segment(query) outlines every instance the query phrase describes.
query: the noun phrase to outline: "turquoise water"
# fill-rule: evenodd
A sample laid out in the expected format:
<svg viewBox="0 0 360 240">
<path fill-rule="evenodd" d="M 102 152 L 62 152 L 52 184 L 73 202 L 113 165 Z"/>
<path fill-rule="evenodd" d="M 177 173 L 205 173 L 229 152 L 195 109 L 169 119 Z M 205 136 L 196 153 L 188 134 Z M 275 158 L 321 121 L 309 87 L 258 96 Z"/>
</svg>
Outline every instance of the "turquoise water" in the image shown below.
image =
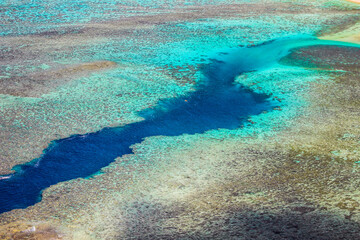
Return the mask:
<svg viewBox="0 0 360 240">
<path fill-rule="evenodd" d="M 120 156 L 132 153 L 131 145 L 142 142 L 144 138 L 154 136 L 176 136 L 184 134 L 200 134 L 207 131 L 221 128 L 236 129 L 247 120 L 249 116 L 259 114 L 265 110 L 270 110 L 273 106 L 272 102 L 268 100 L 268 96 L 255 93 L 241 86 L 233 83 L 235 77 L 245 72 L 258 71 L 274 66 L 280 59 L 288 54 L 293 48 L 315 45 L 325 45 L 358 46 L 354 44 L 327 41 L 322 41 L 304 36 L 302 37 L 278 39 L 253 47 L 241 47 L 222 52 L 212 59 L 210 64 L 204 66 L 202 70 L 204 77 L 203 81 L 198 84 L 195 91 L 178 98 L 161 100 L 155 107 L 138 113 L 144 120 L 140 122 L 129 124 L 123 127 L 107 128 L 97 132 L 84 135 L 77 135 L 67 138 L 53 141 L 40 158 L 35 160 L 30 163 L 16 167 L 16 173 L 9 177 L 0 180 L 0 212 L 4 212 L 19 208 L 25 208 L 41 200 L 41 191 L 54 184 L 80 177 L 87 177 L 97 172 Z"/>
<path fill-rule="evenodd" d="M 55 0 L 50 0 L 46 1 L 36 0 L 27 1 L 23 0 L 5 0 L 0 2 L 0 36 L 48 33 L 53 31 L 79 24 L 97 21 L 103 21 L 136 15 L 148 15 L 152 13 L 148 10 L 155 9 L 159 11 L 167 9 L 186 7 L 190 6 L 215 5 L 226 3 L 225 0 L 208 1 L 203 0 L 191 1 L 167 0 L 163 1 L 145 0 L 138 1 L 128 0 L 73 0 L 69 1 Z M 249 0 L 237 0 L 238 3 L 249 2 Z M 67 32 L 66 28 L 59 31 Z"/>
</svg>

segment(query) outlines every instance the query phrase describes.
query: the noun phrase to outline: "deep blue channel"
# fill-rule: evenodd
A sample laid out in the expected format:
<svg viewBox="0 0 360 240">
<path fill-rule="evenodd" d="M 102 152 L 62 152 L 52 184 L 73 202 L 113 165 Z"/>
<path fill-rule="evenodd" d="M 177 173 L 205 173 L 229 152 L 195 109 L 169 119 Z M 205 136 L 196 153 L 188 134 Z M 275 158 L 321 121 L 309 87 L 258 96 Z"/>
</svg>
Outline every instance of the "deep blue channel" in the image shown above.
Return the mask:
<svg viewBox="0 0 360 240">
<path fill-rule="evenodd" d="M 41 191 L 54 184 L 81 177 L 87 177 L 97 172 L 120 156 L 132 153 L 131 145 L 142 142 L 145 137 L 161 135 L 168 136 L 178 136 L 184 134 L 190 134 L 203 133 L 209 130 L 222 128 L 231 129 L 236 129 L 251 115 L 255 115 L 272 108 L 272 103 L 268 100 L 266 95 L 254 93 L 238 84 L 234 84 L 234 77 L 245 72 L 255 71 L 273 64 L 288 52 L 281 41 L 275 41 L 250 48 L 244 47 L 234 49 L 221 53 L 202 69 L 204 80 L 197 85 L 196 91 L 192 92 L 185 96 L 172 99 L 161 100 L 157 106 L 139 113 L 144 119 L 143 121 L 126 125 L 122 127 L 106 128 L 100 131 L 83 135 L 77 135 L 67 138 L 53 141 L 40 158 L 26 164 L 18 166 L 15 173 L 9 178 L 0 180 L 0 213 L 19 208 L 25 208 L 41 201 Z"/>
</svg>

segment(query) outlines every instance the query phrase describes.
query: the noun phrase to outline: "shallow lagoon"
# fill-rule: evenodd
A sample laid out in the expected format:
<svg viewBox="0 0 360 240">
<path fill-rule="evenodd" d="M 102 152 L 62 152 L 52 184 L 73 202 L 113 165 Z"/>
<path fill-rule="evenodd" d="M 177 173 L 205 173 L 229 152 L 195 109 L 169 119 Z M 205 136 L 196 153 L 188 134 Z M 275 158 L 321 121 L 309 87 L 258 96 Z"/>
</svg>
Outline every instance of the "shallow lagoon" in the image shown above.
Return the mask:
<svg viewBox="0 0 360 240">
<path fill-rule="evenodd" d="M 252 92 L 239 85 L 232 83 L 236 76 L 246 72 L 256 71 L 271 67 L 294 48 L 315 45 L 332 45 L 355 46 L 351 44 L 328 41 L 322 41 L 312 38 L 298 36 L 294 38 L 286 38 L 268 42 L 258 46 L 235 48 L 228 51 L 219 53 L 208 65 L 204 66 L 203 71 L 204 78 L 198 85 L 195 91 L 181 97 L 162 100 L 153 108 L 142 111 L 138 114 L 145 120 L 116 128 L 106 128 L 98 132 L 82 135 L 78 135 L 55 141 L 47 148 L 39 159 L 35 159 L 31 163 L 15 167 L 16 173 L 9 178 L 2 179 L 0 183 L 1 192 L 5 193 L 0 196 L 1 207 L 0 212 L 4 212 L 17 208 L 23 208 L 32 205 L 41 200 L 41 191 L 54 184 L 80 177 L 88 177 L 97 172 L 120 156 L 132 153 L 131 145 L 141 142 L 144 138 L 158 135 L 169 136 L 202 133 L 209 130 L 222 128 L 235 129 L 245 122 L 249 116 L 258 114 L 273 107 L 273 103 L 267 100 L 268 96 Z"/>
<path fill-rule="evenodd" d="M 55 141 L 45 150 L 42 157 L 27 164 L 16 167 L 17 172 L 10 179 L 3 179 L 0 183 L 0 188 L 3 193 L 0 198 L 1 204 L 1 213 L 16 208 L 22 208 L 32 205 L 41 200 L 40 194 L 42 190 L 56 183 L 80 177 L 88 177 L 114 161 L 116 157 L 132 153 L 130 146 L 141 141 L 146 137 L 159 135 L 174 136 L 185 134 L 191 134 L 202 133 L 208 130 L 221 128 L 234 129 L 239 128 L 249 115 L 258 114 L 272 106 L 266 99 L 265 95 L 254 93 L 240 86 L 232 84 L 235 77 L 242 72 L 255 69 L 252 61 L 248 66 L 239 67 L 235 62 L 243 62 L 238 58 L 233 59 L 234 54 L 222 53 L 221 56 L 229 56 L 212 60 L 212 63 L 203 68 L 204 81 L 198 86 L 197 90 L 185 96 L 161 101 L 155 108 L 146 110 L 139 113 L 145 120 L 118 128 L 106 128 L 98 132 L 85 135 L 78 135 Z"/>
</svg>

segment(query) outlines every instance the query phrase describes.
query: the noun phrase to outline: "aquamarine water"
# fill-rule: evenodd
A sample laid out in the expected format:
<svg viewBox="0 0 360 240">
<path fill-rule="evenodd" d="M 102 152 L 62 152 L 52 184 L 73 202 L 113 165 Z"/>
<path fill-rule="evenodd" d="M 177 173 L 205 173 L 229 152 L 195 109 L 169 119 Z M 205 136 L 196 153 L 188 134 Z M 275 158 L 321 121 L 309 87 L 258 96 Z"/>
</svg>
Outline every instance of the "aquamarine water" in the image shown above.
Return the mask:
<svg viewBox="0 0 360 240">
<path fill-rule="evenodd" d="M 249 116 L 259 114 L 265 110 L 269 110 L 273 107 L 273 103 L 269 101 L 266 95 L 255 93 L 241 86 L 233 83 L 235 77 L 245 72 L 256 71 L 271 67 L 294 48 L 315 45 L 332 45 L 355 46 L 354 44 L 341 43 L 328 41 L 321 41 L 314 38 L 304 37 L 297 37 L 275 40 L 258 46 L 236 48 L 220 53 L 207 65 L 203 67 L 202 72 L 205 78 L 198 85 L 195 91 L 178 98 L 161 100 L 155 108 L 147 109 L 138 114 L 144 118 L 143 121 L 126 125 L 122 127 L 106 128 L 100 131 L 83 135 L 77 135 L 67 138 L 53 141 L 40 158 L 15 168 L 16 172 L 11 177 L 0 180 L 0 213 L 19 208 L 25 208 L 36 203 L 41 200 L 41 192 L 46 188 L 57 183 L 81 177 L 87 177 L 97 172 L 122 155 L 132 153 L 131 145 L 142 142 L 144 138 L 154 136 L 176 136 L 184 134 L 200 134 L 207 131 L 221 128 L 232 129 L 239 128 L 242 123 L 247 120 Z"/>
<path fill-rule="evenodd" d="M 50 0 L 46 1 L 36 0 L 27 1 L 23 0 L 2 0 L 0 3 L 0 17 L 1 21 L 0 28 L 0 36 L 15 36 L 33 34 L 49 34 L 59 31 L 59 34 L 66 32 L 68 27 L 77 27 L 82 28 L 77 24 L 115 19 L 137 15 L 148 15 L 152 13 L 148 9 L 156 9 L 159 11 L 166 9 L 206 5 L 214 5 L 226 3 L 226 0 L 219 0 L 215 1 L 211 0 L 184 1 L 172 0 L 161 1 L 147 0 L 141 0 L 137 1 L 129 0 L 73 0 L 69 1 L 55 0 Z M 249 2 L 249 0 L 237 0 L 238 3 Z"/>
</svg>

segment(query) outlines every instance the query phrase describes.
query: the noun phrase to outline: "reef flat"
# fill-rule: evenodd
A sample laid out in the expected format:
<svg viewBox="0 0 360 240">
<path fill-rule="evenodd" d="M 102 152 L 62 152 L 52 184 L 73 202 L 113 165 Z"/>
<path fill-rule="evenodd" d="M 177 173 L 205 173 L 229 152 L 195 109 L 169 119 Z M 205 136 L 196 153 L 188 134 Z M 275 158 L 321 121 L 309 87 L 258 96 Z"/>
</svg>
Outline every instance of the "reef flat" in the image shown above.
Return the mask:
<svg viewBox="0 0 360 240">
<path fill-rule="evenodd" d="M 359 49 L 329 44 L 292 49 L 292 53 L 270 67 L 240 75 L 235 81 L 256 93 L 268 94 L 276 104 L 272 110 L 249 117 L 243 125 L 235 129 L 216 129 L 200 134 L 150 137 L 132 147 L 134 154 L 118 158 L 99 174 L 86 179 L 80 178 L 54 185 L 44 190 L 42 201 L 25 209 L 17 209 L 0 215 L 1 229 L 0 237 L 6 239 L 40 238 L 77 239 L 208 239 L 356 239 L 360 231 L 359 208 L 360 194 L 357 189 L 359 178 L 358 164 L 360 139 L 359 124 Z M 97 131 L 104 127 L 125 125 L 143 120 L 136 112 L 156 105 L 160 99 L 181 97 L 194 91 L 201 78 L 201 69 L 209 64 L 214 55 L 235 47 L 257 45 L 270 40 L 297 35 L 324 35 L 337 34 L 337 29 L 356 27 L 359 10 L 358 5 L 341 1 L 239 1 L 231 4 L 221 1 L 204 4 L 200 1 L 183 5 L 179 3 L 154 3 L 145 1 L 138 4 L 108 5 L 92 19 L 72 19 L 78 10 L 53 16 L 69 16 L 63 24 L 56 22 L 52 25 L 24 20 L 30 27 L 16 28 L 5 23 L 1 39 L 2 46 L 1 117 L 1 173 L 8 174 L 12 166 L 30 161 L 39 156 L 51 140 Z M 92 5 L 80 7 L 85 12 L 100 3 L 91 0 Z M 102 63 L 95 67 L 83 67 L 95 62 Z M 11 85 L 6 80 L 19 83 Z"/>
</svg>

